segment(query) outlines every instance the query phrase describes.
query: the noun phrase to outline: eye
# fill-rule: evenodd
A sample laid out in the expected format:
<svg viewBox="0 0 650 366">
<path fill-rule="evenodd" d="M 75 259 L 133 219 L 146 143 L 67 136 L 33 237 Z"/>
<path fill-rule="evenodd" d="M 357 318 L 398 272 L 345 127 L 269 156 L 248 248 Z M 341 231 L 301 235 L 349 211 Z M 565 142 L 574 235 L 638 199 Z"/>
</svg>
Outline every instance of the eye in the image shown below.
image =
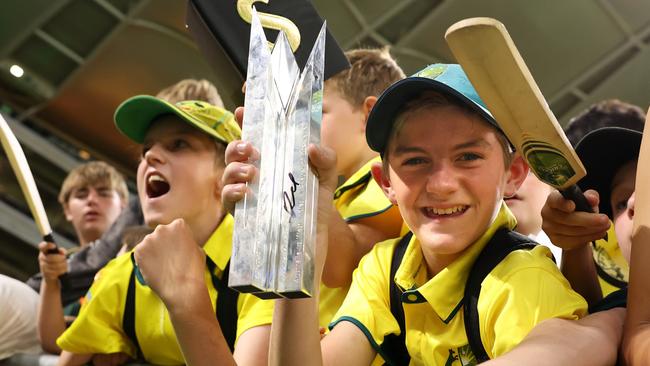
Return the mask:
<svg viewBox="0 0 650 366">
<path fill-rule="evenodd" d="M 105 189 L 100 189 L 98 190 L 98 194 L 102 197 L 111 197 L 113 192 L 112 189 L 104 188 Z"/>
<path fill-rule="evenodd" d="M 88 196 L 88 190 L 84 189 L 81 189 L 74 192 L 73 196 L 78 199 L 83 199 Z"/>
<path fill-rule="evenodd" d="M 413 158 L 408 158 L 403 161 L 402 165 L 409 166 L 414 166 L 424 164 L 426 163 L 426 159 L 419 157 L 411 157 Z"/>
<path fill-rule="evenodd" d="M 151 146 L 147 144 L 142 146 L 141 156 L 143 159 L 145 155 L 149 150 Z"/>
<path fill-rule="evenodd" d="M 483 158 L 479 155 L 474 153 L 469 152 L 467 153 L 463 153 L 459 156 L 458 160 L 461 161 L 473 161 L 478 160 Z"/>
<path fill-rule="evenodd" d="M 171 149 L 172 151 L 184 148 L 189 147 L 189 143 L 186 140 L 182 139 L 174 139 L 171 144 Z"/>
</svg>

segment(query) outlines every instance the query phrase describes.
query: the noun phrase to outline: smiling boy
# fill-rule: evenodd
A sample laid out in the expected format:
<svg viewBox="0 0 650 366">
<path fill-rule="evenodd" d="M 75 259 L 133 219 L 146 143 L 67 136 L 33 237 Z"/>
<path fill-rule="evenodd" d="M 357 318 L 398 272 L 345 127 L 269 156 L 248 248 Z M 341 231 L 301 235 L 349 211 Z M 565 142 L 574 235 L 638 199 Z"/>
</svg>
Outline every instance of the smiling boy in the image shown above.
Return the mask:
<svg viewBox="0 0 650 366">
<path fill-rule="evenodd" d="M 151 364 L 170 365 L 192 363 L 193 359 L 185 359 L 181 350 L 200 344 L 199 340 L 186 338 L 183 328 L 172 328 L 185 315 L 182 303 L 170 302 L 170 292 L 180 293 L 183 300 L 205 300 L 217 328 L 204 338 L 219 337 L 232 348 L 238 340 L 233 356 L 239 361 L 252 359 L 261 364 L 266 364 L 267 342 L 273 302 L 264 302 L 251 295 L 238 296 L 227 288 L 227 272 L 231 249 L 233 219 L 221 206 L 221 178 L 224 167 L 223 157 L 225 144 L 239 137 L 240 130 L 231 113 L 203 102 L 188 101 L 171 104 L 151 96 L 136 96 L 126 101 L 117 109 L 115 117 L 117 128 L 129 138 L 142 145 L 142 156 L 137 173 L 138 192 L 146 224 L 156 230 L 135 247 L 142 256 L 124 255 L 110 262 L 100 273 L 87 295 L 87 302 L 82 308 L 78 319 L 57 341 L 63 351 L 59 365 L 76 365 L 85 363 L 94 355 L 109 355 L 114 363 L 123 363 L 129 359 L 141 359 Z M 223 353 L 227 360 L 232 360 L 231 352 L 224 346 Z M 137 258 L 142 277 L 134 267 Z"/>
<path fill-rule="evenodd" d="M 391 201 L 395 204 L 414 235 L 379 243 L 362 260 L 354 274 L 351 288 L 331 327 L 331 331 L 320 343 L 314 321 L 318 314 L 315 299 L 276 301 L 271 344 L 271 364 L 282 365 L 324 364 L 333 365 L 370 365 L 378 354 L 388 364 L 468 365 L 478 363 L 469 344 L 464 322 L 465 306 L 463 288 L 478 257 L 499 229 L 513 230 L 516 222 L 501 198 L 514 193 L 528 173 L 525 163 L 511 152 L 508 142 L 483 104 L 459 66 L 436 64 L 394 84 L 382 94 L 371 112 L 366 133 L 369 146 L 382 155 L 383 163 L 372 166 L 373 175 Z M 556 317 L 574 319 L 584 315 L 587 304 L 570 287 L 550 258 L 548 248 L 540 246 L 530 250 L 515 250 L 504 258 L 481 283 L 477 307 L 481 342 L 488 357 L 496 357 L 510 350 L 538 323 L 545 319 Z M 402 353 L 388 351 L 389 339 L 406 333 Z M 393 278 L 390 274 L 394 251 L 401 246 L 406 248 Z M 404 325 L 402 329 L 391 307 L 403 310 Z M 391 300 L 391 286 L 397 286 L 400 300 L 398 305 Z M 322 262 L 317 268 L 317 280 L 322 271 Z M 226 173 L 224 181 L 235 181 Z M 234 158 L 227 151 L 227 162 Z M 245 161 L 246 156 L 238 155 L 239 161 Z M 225 187 L 223 192 L 234 192 L 231 188 Z"/>
</svg>

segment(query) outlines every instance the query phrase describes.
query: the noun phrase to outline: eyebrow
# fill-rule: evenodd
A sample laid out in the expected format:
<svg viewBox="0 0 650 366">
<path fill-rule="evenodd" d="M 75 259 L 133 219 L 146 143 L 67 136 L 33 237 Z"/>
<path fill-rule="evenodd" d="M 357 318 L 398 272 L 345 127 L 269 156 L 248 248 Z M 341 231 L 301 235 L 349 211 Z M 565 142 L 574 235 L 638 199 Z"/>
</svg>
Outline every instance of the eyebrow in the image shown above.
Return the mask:
<svg viewBox="0 0 650 366">
<path fill-rule="evenodd" d="M 451 148 L 454 150 L 460 150 L 475 147 L 488 149 L 492 147 L 483 137 L 461 143 L 456 145 Z M 425 149 L 416 146 L 398 145 L 392 153 L 396 155 L 410 153 L 421 153 L 425 152 Z"/>
</svg>

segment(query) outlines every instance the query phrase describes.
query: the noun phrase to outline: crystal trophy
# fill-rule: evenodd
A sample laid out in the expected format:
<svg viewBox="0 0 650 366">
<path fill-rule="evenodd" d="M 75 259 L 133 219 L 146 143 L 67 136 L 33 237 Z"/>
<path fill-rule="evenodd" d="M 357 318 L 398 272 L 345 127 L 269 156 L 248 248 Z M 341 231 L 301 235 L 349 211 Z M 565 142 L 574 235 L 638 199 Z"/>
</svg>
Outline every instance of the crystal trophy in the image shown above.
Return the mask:
<svg viewBox="0 0 650 366">
<path fill-rule="evenodd" d="M 320 143 L 325 35 L 325 24 L 323 24 L 304 69 L 301 73 L 284 33 L 280 32 L 271 52 L 256 11 L 253 11 L 250 40 L 242 139 L 248 141 L 260 151 L 260 156 L 250 162 L 259 170 L 255 179 L 247 185 L 248 190 L 243 200 L 237 203 L 235 210 L 235 225 L 229 277 L 229 286 L 241 292 L 252 293 L 261 298 L 296 298 L 312 296 L 314 287 L 314 261 L 316 238 L 318 179 L 310 169 L 306 147 L 311 143 Z"/>
</svg>

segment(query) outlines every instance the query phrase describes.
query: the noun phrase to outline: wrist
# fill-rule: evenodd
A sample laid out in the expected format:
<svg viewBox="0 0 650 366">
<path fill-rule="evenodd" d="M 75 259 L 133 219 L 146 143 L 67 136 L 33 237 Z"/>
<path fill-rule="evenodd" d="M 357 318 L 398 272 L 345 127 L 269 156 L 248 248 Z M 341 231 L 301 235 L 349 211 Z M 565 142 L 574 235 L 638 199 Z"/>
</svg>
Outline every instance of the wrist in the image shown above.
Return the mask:
<svg viewBox="0 0 650 366">
<path fill-rule="evenodd" d="M 210 302 L 209 293 L 204 279 L 193 278 L 182 281 L 182 286 L 175 286 L 174 289 L 164 296 L 160 296 L 170 314 L 177 313 L 191 312 L 196 310 L 195 307 L 201 301 L 205 301 L 206 298 L 209 304 Z"/>
</svg>

